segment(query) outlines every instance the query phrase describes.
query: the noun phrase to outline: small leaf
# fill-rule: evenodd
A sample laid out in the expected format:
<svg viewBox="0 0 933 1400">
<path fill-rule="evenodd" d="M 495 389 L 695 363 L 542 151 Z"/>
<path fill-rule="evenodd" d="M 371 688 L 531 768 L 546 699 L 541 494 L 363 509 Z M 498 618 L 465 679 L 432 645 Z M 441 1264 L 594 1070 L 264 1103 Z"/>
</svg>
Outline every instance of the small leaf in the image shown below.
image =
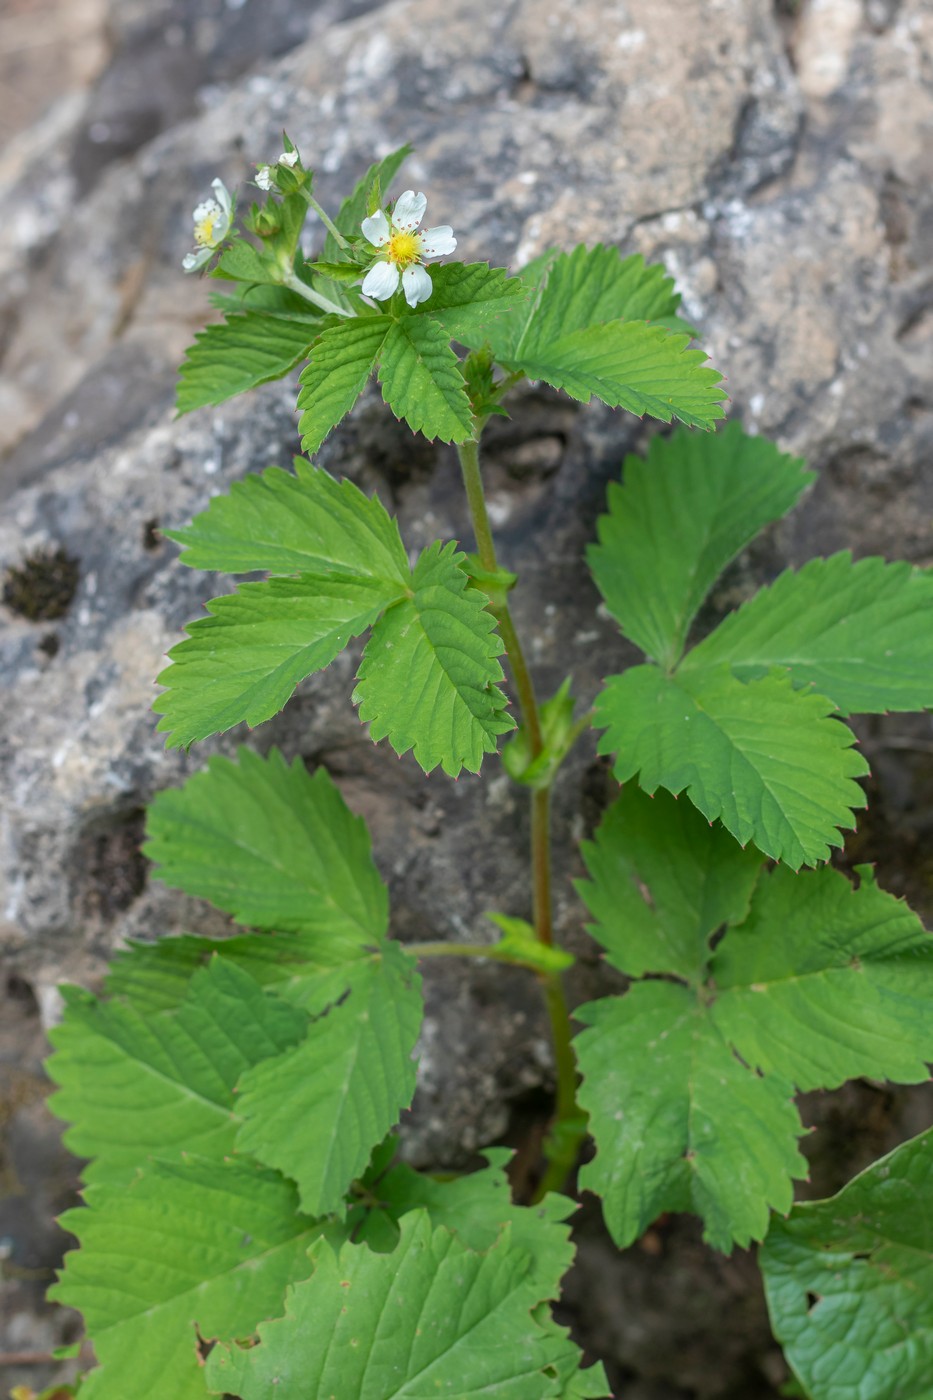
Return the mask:
<svg viewBox="0 0 933 1400">
<path fill-rule="evenodd" d="M 608 729 L 598 748 L 603 753 L 619 751 L 613 772 L 622 783 L 636 774 L 647 793 L 663 787 L 676 794 L 684 791 L 709 820 L 719 819 L 742 845 L 751 839 L 764 853 L 795 868 L 827 859 L 832 846 L 842 845 L 839 829 L 853 825 L 853 811 L 865 805 L 864 793 L 854 780 L 868 770 L 863 758 L 851 748 L 855 736 L 832 715 L 832 703 L 817 695 L 795 691 L 786 677 L 772 673 L 744 686 L 725 666 L 704 673 L 667 676 L 654 666 L 640 666 L 610 678 L 596 703 L 596 725 Z"/>
<path fill-rule="evenodd" d="M 342 322 L 325 330 L 311 348 L 310 361 L 300 376 L 301 388 L 298 398 L 298 407 L 301 412 L 299 423 L 303 449 L 313 456 L 330 432 L 352 408 L 373 371 L 378 356 L 392 325 L 388 317 L 376 316 Z"/>
<path fill-rule="evenodd" d="M 689 803 L 676 800 L 661 789 L 651 799 L 634 784 L 626 784 L 620 797 L 607 812 L 593 840 L 580 847 L 591 881 L 577 881 L 577 889 L 597 923 L 587 925 L 588 931 L 607 951 L 611 964 L 633 978 L 648 973 L 670 973 L 695 983 L 703 977 L 709 956 L 709 939 L 725 924 L 743 920 L 763 863 L 760 853 L 751 847 L 744 851 L 720 825 L 703 821 Z"/>
<path fill-rule="evenodd" d="M 781 453 L 770 441 L 745 434 L 739 424 L 731 423 L 714 435 L 699 436 L 682 429 L 667 439 L 653 438 L 646 458 L 627 456 L 624 466 L 624 484 L 610 483 L 608 498 L 609 510 L 597 523 L 599 543 L 588 550 L 588 562 L 607 606 L 627 636 L 663 667 L 670 668 L 679 659 L 691 623 L 706 594 L 723 569 L 765 525 L 784 516 L 813 478 L 800 460 Z"/>
<path fill-rule="evenodd" d="M 168 747 L 182 747 L 245 722 L 254 727 L 281 710 L 300 681 L 329 665 L 353 638 L 366 631 L 404 590 L 399 583 L 332 574 L 243 584 L 233 595 L 217 598 L 208 605 L 209 617 L 189 624 L 189 637 L 169 651 L 170 666 L 161 672 L 157 682 L 167 688 L 152 706 L 161 717 L 156 730 L 169 733 Z"/>
<path fill-rule="evenodd" d="M 461 442 L 471 437 L 474 430 L 472 412 L 457 358 L 449 344 L 450 336 L 443 327 L 426 315 L 406 315 L 391 324 L 381 352 L 378 374 L 385 401 L 397 417 L 404 419 L 412 429 L 432 441 Z"/>
<path fill-rule="evenodd" d="M 766 1233 L 770 1208 L 787 1211 L 792 1203 L 792 1177 L 805 1175 L 806 1163 L 795 1146 L 801 1125 L 791 1097 L 792 1085 L 776 1076 L 758 1077 L 743 1065 L 704 1011 L 694 991 L 670 983 L 650 981 L 637 984 L 623 997 L 613 997 L 578 1008 L 573 1015 L 588 1027 L 574 1041 L 584 1082 L 577 1099 L 588 1113 L 598 1155 L 580 1173 L 580 1186 L 601 1194 L 607 1227 L 620 1248 L 634 1241 L 661 1212 L 692 1210 L 704 1219 L 704 1238 L 714 1247 L 728 1251 L 734 1241 L 743 1246 Z"/>
<path fill-rule="evenodd" d="M 305 356 L 319 329 L 311 318 L 292 319 L 279 315 L 269 315 L 257 310 L 228 315 L 224 321 L 210 325 L 196 334 L 194 343 L 188 350 L 181 367 L 176 399 L 179 415 L 206 405 L 215 405 L 261 384 L 285 377 Z"/>
<path fill-rule="evenodd" d="M 368 498 L 349 479 L 339 481 L 301 458 L 295 458 L 293 474 L 274 466 L 233 483 L 228 492 L 213 497 L 208 507 L 185 528 L 165 533 L 184 546 L 180 561 L 192 568 L 240 573 L 259 571 L 288 575 L 297 571 L 315 574 L 333 573 L 408 584 L 410 574 L 407 557 L 396 523 L 376 496 Z"/>
<path fill-rule="evenodd" d="M 302 1209 L 317 1217 L 339 1209 L 351 1182 L 362 1173 L 372 1151 L 410 1105 L 415 1086 L 416 1069 L 411 1057 L 421 1024 L 423 1006 L 415 964 L 395 943 L 386 943 L 375 956 L 351 964 L 335 982 L 340 998 L 313 1021 L 304 1040 L 275 1058 L 266 1058 L 244 1073 L 239 1085 L 238 1108 L 244 1121 L 237 1147 L 292 1177 L 298 1185 Z M 301 995 L 294 987 L 289 996 Z"/>
<path fill-rule="evenodd" d="M 50 1076 L 60 1087 L 49 1103 L 58 1117 L 73 1124 L 65 1139 L 76 1155 L 94 1159 L 83 1174 L 86 1182 L 128 1183 L 151 1156 L 173 1159 L 189 1151 L 221 1162 L 233 1149 L 237 1129 L 233 1091 L 244 1069 L 297 1043 L 305 1032 L 306 1018 L 298 1010 L 267 996 L 245 972 L 215 955 L 210 964 L 193 975 L 185 999 L 175 1011 L 152 1015 L 122 1001 L 102 1002 L 75 988 L 66 989 L 66 1015 L 51 1037 L 56 1052 L 47 1063 Z"/>
<path fill-rule="evenodd" d="M 259 1326 L 259 1346 L 219 1346 L 208 1361 L 208 1383 L 219 1391 L 232 1389 L 245 1400 L 307 1400 L 307 1396 L 416 1397 L 447 1393 L 464 1400 L 495 1395 L 498 1400 L 536 1400 L 561 1393 L 545 1370 L 579 1357 L 579 1351 L 552 1326 L 539 1325 L 532 1313 L 541 1299 L 527 1252 L 510 1247 L 508 1229 L 486 1253 L 475 1253 L 444 1228 L 433 1231 L 427 1213 L 415 1210 L 400 1221 L 400 1242 L 392 1254 L 376 1254 L 365 1246 L 345 1245 L 337 1256 L 325 1243 L 311 1250 L 314 1274 L 289 1294 L 284 1319 Z"/>
<path fill-rule="evenodd" d="M 249 1334 L 261 1319 L 280 1313 L 285 1288 L 309 1275 L 308 1245 L 321 1235 L 321 1226 L 299 1214 L 295 1189 L 276 1174 L 259 1170 L 254 1164 L 191 1157 L 178 1164 L 154 1163 L 128 1185 L 89 1187 L 86 1207 L 65 1212 L 63 1226 L 78 1236 L 82 1248 L 67 1255 L 62 1275 L 48 1296 L 83 1313 L 99 1364 L 82 1381 L 80 1400 L 205 1400 L 208 1394 L 197 1337 L 230 1339 Z"/>
<path fill-rule="evenodd" d="M 919 710 L 933 707 L 933 629 L 929 626 L 933 600 L 933 572 L 871 557 L 855 563 L 847 551 L 825 559 L 813 559 L 799 571 L 789 570 L 730 616 L 686 658 L 682 669 L 696 671 L 726 663 L 741 680 L 750 680 L 774 666 L 786 667 L 795 686 L 812 686 L 832 700 L 843 714 Z"/>
<path fill-rule="evenodd" d="M 149 810 L 146 855 L 159 866 L 155 877 L 170 887 L 207 900 L 245 924 L 260 928 L 307 933 L 348 961 L 385 937 L 388 915 L 387 892 L 372 859 L 369 835 L 363 820 L 351 813 L 324 767 L 309 775 L 298 757 L 289 765 L 275 749 L 265 759 L 241 747 L 236 763 L 216 755 L 182 787 L 158 793 Z"/>
<path fill-rule="evenodd" d="M 832 1199 L 796 1205 L 786 1221 L 775 1219 L 759 1256 L 773 1328 L 791 1366 L 813 1400 L 892 1400 L 896 1397 L 926 1397 L 933 1393 L 933 1132 L 927 1132 L 901 1146 L 857 1176 Z"/>
<path fill-rule="evenodd" d="M 423 552 L 414 570 L 414 594 L 389 610 L 376 627 L 364 651 L 353 699 L 360 704 L 360 719 L 370 723 L 374 741 L 387 737 L 398 755 L 410 750 L 426 773 L 439 765 L 452 777 L 464 767 L 478 773 L 484 754 L 495 751 L 498 736 L 515 727 L 505 708 L 506 698 L 498 686 L 504 677 L 497 658 L 504 650 L 482 593 L 470 587 L 454 545 L 432 544 Z"/>
</svg>

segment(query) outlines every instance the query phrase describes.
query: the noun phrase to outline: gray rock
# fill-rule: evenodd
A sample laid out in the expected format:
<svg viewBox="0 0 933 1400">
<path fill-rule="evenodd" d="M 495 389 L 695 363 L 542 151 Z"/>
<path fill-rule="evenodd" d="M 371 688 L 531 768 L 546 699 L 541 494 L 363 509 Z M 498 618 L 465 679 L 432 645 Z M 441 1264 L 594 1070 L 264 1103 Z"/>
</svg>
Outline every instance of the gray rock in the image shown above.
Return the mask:
<svg viewBox="0 0 933 1400">
<path fill-rule="evenodd" d="M 175 421 L 170 392 L 177 360 L 207 312 L 207 287 L 180 275 L 192 208 L 218 173 L 232 188 L 278 150 L 283 123 L 319 174 L 318 196 L 332 207 L 375 157 L 410 139 L 409 181 L 429 194 L 431 217 L 454 224 L 463 256 L 519 265 L 545 247 L 606 240 L 668 262 L 715 363 L 727 374 L 733 412 L 820 468 L 819 484 L 796 514 L 739 560 L 710 606 L 724 610 L 791 561 L 843 547 L 930 562 L 933 425 L 933 101 L 924 64 L 933 44 L 933 18 L 923 0 L 895 4 L 832 0 L 790 14 L 761 0 L 516 3 L 482 13 L 461 0 L 320 6 L 307 16 L 313 38 L 295 46 L 294 7 L 280 6 L 262 44 L 255 39 L 259 5 L 227 6 L 213 44 L 205 38 L 221 6 L 115 4 L 116 58 L 97 88 L 36 131 L 30 159 L 6 162 L 0 183 L 17 215 L 0 233 L 4 337 L 1 561 L 14 565 L 38 546 L 61 545 L 81 561 L 78 591 L 64 619 L 37 625 L 3 612 L 0 651 L 4 700 L 0 734 L 0 934 L 8 968 L 51 1018 L 59 978 L 94 984 L 123 937 L 224 929 L 225 920 L 150 881 L 137 849 L 145 803 L 245 736 L 222 736 L 185 755 L 164 752 L 149 707 L 164 653 L 205 600 L 232 585 L 182 568 L 158 529 L 184 523 L 230 482 L 298 450 L 292 385 L 270 386 L 241 401 Z M 356 657 L 347 654 L 248 741 L 326 764 L 373 832 L 376 858 L 391 888 L 394 932 L 402 939 L 491 937 L 486 909 L 527 916 L 525 802 L 502 776 L 451 783 L 368 743 L 349 702 Z M 581 559 L 610 476 L 654 427 L 528 387 L 489 436 L 486 477 L 504 563 L 521 575 L 514 608 L 545 696 L 570 672 L 585 704 L 608 671 L 633 659 L 602 617 Z M 406 1154 L 419 1164 L 462 1165 L 492 1138 L 527 1139 L 529 1118 L 539 1127 L 551 1082 L 547 1032 L 530 978 L 448 963 L 428 970 L 423 1083 L 405 1127 Z M 612 1263 L 589 1222 L 567 1305 L 580 1330 L 648 1400 L 679 1394 L 772 1393 L 779 1376 L 756 1294 L 739 1343 L 712 1374 L 720 1331 L 694 1309 L 690 1344 L 680 1348 L 652 1302 L 622 1327 L 644 1284 L 679 1297 L 707 1287 L 719 1310 L 747 1288 L 748 1276 L 702 1254 L 690 1232 L 661 1234 L 676 1282 L 637 1250 Z M 409 441 L 371 394 L 320 454 L 323 464 L 383 496 L 413 549 L 438 536 L 471 541 L 453 453 Z M 882 879 L 933 914 L 927 879 L 915 862 L 931 822 L 930 725 L 926 718 L 866 726 L 863 743 L 876 771 L 873 816 Z M 578 1001 L 609 988 L 583 932 L 570 877 L 580 872 L 575 843 L 607 800 L 606 772 L 589 747 L 567 764 L 555 801 L 557 921 L 563 938 L 582 955 L 569 988 Z M 191 70 L 182 84 L 166 58 L 171 24 L 192 25 Z M 94 142 L 95 121 L 119 136 Z"/>
</svg>

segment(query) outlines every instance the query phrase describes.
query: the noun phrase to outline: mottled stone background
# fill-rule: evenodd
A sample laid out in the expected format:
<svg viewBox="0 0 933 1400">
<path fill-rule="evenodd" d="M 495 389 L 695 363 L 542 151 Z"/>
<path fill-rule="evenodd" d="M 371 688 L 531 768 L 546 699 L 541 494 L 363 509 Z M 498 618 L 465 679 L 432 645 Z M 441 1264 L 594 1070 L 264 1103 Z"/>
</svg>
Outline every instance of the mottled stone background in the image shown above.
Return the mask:
<svg viewBox="0 0 933 1400">
<path fill-rule="evenodd" d="M 218 174 L 233 188 L 278 150 L 284 123 L 320 176 L 319 197 L 334 205 L 374 158 L 410 140 L 409 183 L 428 192 L 432 220 L 454 224 L 463 255 L 517 266 L 544 247 L 607 240 L 667 262 L 716 365 L 727 374 L 732 413 L 808 458 L 820 481 L 796 514 L 742 556 L 710 604 L 713 618 L 787 563 L 839 548 L 933 562 L 933 5 L 930 0 L 510 0 L 495 5 L 451 0 L 8 0 L 0 17 L 0 180 L 4 214 L 0 224 L 0 566 L 15 567 L 38 548 L 62 549 L 78 563 L 77 591 L 62 617 L 38 623 L 0 606 L 0 954 L 0 1119 L 8 1129 L 0 1170 L 2 1392 L 69 1374 L 36 1359 L 75 1328 L 39 1301 L 64 1246 L 52 1216 L 73 1198 L 75 1170 L 45 1109 L 40 1063 L 61 977 L 95 985 L 109 953 L 127 934 L 221 929 L 222 919 L 150 882 L 139 849 L 145 803 L 242 735 L 166 755 L 149 711 L 154 676 L 181 626 L 230 581 L 181 569 L 158 527 L 180 525 L 233 479 L 297 451 L 292 385 L 270 386 L 236 403 L 174 421 L 174 368 L 206 312 L 208 285 L 180 275 L 192 208 Z M 527 914 L 525 806 L 492 764 L 489 784 L 429 778 L 362 734 L 349 701 L 355 658 L 346 656 L 249 741 L 326 765 L 371 827 L 399 938 L 488 936 L 484 908 Z M 591 1202 L 562 1310 L 629 1400 L 772 1397 L 783 1378 L 751 1257 L 710 1255 L 691 1222 L 666 1221 L 622 1256 L 609 1249 Z M 627 657 L 579 562 L 610 477 L 653 427 L 528 387 L 490 435 L 487 476 L 505 564 L 521 575 L 514 603 L 545 694 L 571 670 L 583 699 Z M 517 972 L 431 967 L 422 1088 L 405 1131 L 408 1155 L 420 1164 L 467 1164 L 478 1146 L 500 1139 L 532 1151 L 549 1103 L 550 1049 L 533 987 Z M 878 860 L 881 881 L 933 919 L 933 732 L 928 718 L 875 719 L 859 731 L 874 772 L 870 809 L 845 857 Z M 410 442 L 371 394 L 325 447 L 321 461 L 383 496 L 413 548 L 437 536 L 470 539 L 452 452 Z M 806 1101 L 815 1190 L 824 1193 L 933 1116 L 927 1093 L 858 1085 Z M 576 840 L 596 822 L 610 787 L 591 746 L 566 767 L 556 803 L 558 927 L 581 956 L 571 989 L 581 999 L 608 985 L 578 924 Z"/>
</svg>

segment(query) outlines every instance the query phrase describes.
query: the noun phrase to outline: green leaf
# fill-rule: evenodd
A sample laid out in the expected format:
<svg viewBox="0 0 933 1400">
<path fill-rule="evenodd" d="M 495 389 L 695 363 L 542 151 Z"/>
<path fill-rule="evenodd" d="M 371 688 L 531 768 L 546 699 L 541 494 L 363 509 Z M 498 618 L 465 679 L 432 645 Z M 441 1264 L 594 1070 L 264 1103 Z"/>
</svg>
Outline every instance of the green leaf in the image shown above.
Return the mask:
<svg viewBox="0 0 933 1400">
<path fill-rule="evenodd" d="M 403 595 L 404 589 L 396 583 L 335 574 L 243 584 L 234 594 L 212 600 L 207 606 L 210 615 L 189 625 L 189 637 L 169 651 L 170 664 L 156 680 L 166 688 L 152 707 L 161 717 L 156 731 L 170 733 L 167 747 L 182 747 L 245 722 L 254 727 L 281 710 L 300 681 L 329 665 L 351 640 L 368 629 L 390 603 Z"/>
<path fill-rule="evenodd" d="M 176 399 L 178 413 L 183 414 L 206 405 L 215 405 L 266 382 L 283 378 L 305 357 L 318 329 L 310 318 L 298 319 L 266 315 L 261 310 L 230 314 L 223 322 L 210 325 L 196 334 L 194 343 L 188 350 L 181 367 Z"/>
<path fill-rule="evenodd" d="M 624 484 L 610 483 L 608 496 L 609 510 L 597 523 L 599 543 L 588 550 L 588 562 L 605 603 L 627 636 L 663 667 L 670 668 L 679 660 L 691 622 L 713 583 L 725 567 L 765 525 L 784 516 L 814 477 L 798 459 L 782 453 L 770 441 L 745 434 L 738 423 L 731 423 L 714 435 L 699 436 L 681 429 L 668 439 L 653 438 L 645 459 L 630 455 L 624 462 Z"/>
<path fill-rule="evenodd" d="M 428 315 L 406 315 L 391 324 L 381 352 L 378 375 L 385 401 L 398 418 L 404 419 L 412 429 L 432 441 L 461 442 L 471 437 L 474 431 L 472 412 L 457 358 L 450 346 L 450 334 Z"/>
<path fill-rule="evenodd" d="M 337 1256 L 325 1243 L 311 1250 L 314 1274 L 288 1294 L 285 1319 L 260 1326 L 258 1347 L 216 1347 L 208 1362 L 208 1382 L 217 1389 L 232 1390 L 246 1400 L 307 1400 L 308 1396 L 346 1395 L 371 1400 L 390 1396 L 415 1400 L 446 1393 L 464 1400 L 495 1395 L 498 1400 L 532 1400 L 561 1394 L 556 1375 L 545 1372 L 579 1352 L 553 1328 L 541 1327 L 532 1314 L 542 1295 L 531 1274 L 531 1261 L 524 1251 L 510 1248 L 508 1229 L 486 1253 L 475 1253 L 442 1227 L 433 1232 L 428 1214 L 416 1210 L 401 1220 L 399 1244 L 393 1254 L 375 1254 L 364 1246 L 345 1245 Z"/>
<path fill-rule="evenodd" d="M 228 492 L 213 497 L 208 507 L 185 528 L 165 533 L 184 546 L 180 561 L 193 568 L 237 573 L 261 570 L 283 575 L 295 572 L 352 576 L 407 585 L 410 579 L 407 556 L 396 524 L 377 497 L 367 498 L 350 480 L 337 481 L 324 470 L 296 457 L 294 474 L 274 466 L 232 484 Z"/>
<path fill-rule="evenodd" d="M 355 237 L 360 234 L 360 225 L 369 212 L 368 203 L 371 189 L 377 182 L 381 191 L 387 189 L 413 148 L 407 143 L 371 166 L 356 185 L 351 195 L 344 200 L 334 222 L 342 234 Z M 329 231 L 325 239 L 323 260 L 339 262 L 345 260 L 345 254 Z"/>
<path fill-rule="evenodd" d="M 741 680 L 750 680 L 774 666 L 786 667 L 795 686 L 812 686 L 830 698 L 843 714 L 915 710 L 933 707 L 933 631 L 929 622 L 933 605 L 933 572 L 871 557 L 854 564 L 848 551 L 825 559 L 813 559 L 798 572 L 788 570 L 727 619 L 686 658 L 682 669 L 696 671 L 726 663 Z"/>
<path fill-rule="evenodd" d="M 763 861 L 755 848 L 742 849 L 721 826 L 700 820 L 694 808 L 659 789 L 652 799 L 631 783 L 606 813 L 592 843 L 586 842 L 580 847 L 591 881 L 578 881 L 576 887 L 596 922 L 587 926 L 588 931 L 607 951 L 610 963 L 633 978 L 648 973 L 670 973 L 695 983 L 703 977 L 709 956 L 710 939 L 724 924 L 739 922 L 745 916 Z"/>
<path fill-rule="evenodd" d="M 411 1056 L 420 1029 L 423 1009 L 419 978 L 413 961 L 395 943 L 387 943 L 373 957 L 353 963 L 342 975 L 338 999 L 312 1023 L 302 1043 L 245 1071 L 239 1083 L 238 1109 L 244 1121 L 237 1146 L 296 1180 L 303 1210 L 312 1215 L 323 1215 L 338 1209 L 351 1182 L 363 1172 L 374 1147 L 396 1123 L 414 1095 L 416 1069 Z"/>
<path fill-rule="evenodd" d="M 384 940 L 388 917 L 387 892 L 372 859 L 369 835 L 363 820 L 351 813 L 324 767 L 309 775 L 299 757 L 290 766 L 276 749 L 264 759 L 242 747 L 236 763 L 216 755 L 182 787 L 159 793 L 149 808 L 147 856 L 160 867 L 155 877 L 168 886 L 207 900 L 245 925 L 308 933 L 347 959 Z"/>
<path fill-rule="evenodd" d="M 521 279 L 509 276 L 506 269 L 489 267 L 487 263 L 452 263 L 428 268 L 433 285 L 432 295 L 422 306 L 423 313 L 442 326 L 449 337 L 467 344 L 484 337 L 490 322 L 508 312 L 527 298 L 528 292 Z"/>
<path fill-rule="evenodd" d="M 637 773 L 642 787 L 651 794 L 660 786 L 676 794 L 684 791 L 709 820 L 719 819 L 742 845 L 751 839 L 764 853 L 795 868 L 827 859 L 831 847 L 843 844 L 838 830 L 853 825 L 852 811 L 865 805 L 864 795 L 854 779 L 868 771 L 864 760 L 853 748 L 852 731 L 831 716 L 833 705 L 821 696 L 794 690 L 788 678 L 774 673 L 744 685 L 724 666 L 706 672 L 666 675 L 654 666 L 640 666 L 610 678 L 596 703 L 596 725 L 608 729 L 598 748 L 603 753 L 619 751 L 613 771 L 622 783 Z"/>
<path fill-rule="evenodd" d="M 282 271 L 275 260 L 263 255 L 260 251 L 245 239 L 237 237 L 225 249 L 213 272 L 213 277 L 251 284 L 268 284 L 277 285 L 282 283 Z"/>
<path fill-rule="evenodd" d="M 328 328 L 314 343 L 309 362 L 300 377 L 301 388 L 298 398 L 298 407 L 301 412 L 299 423 L 303 449 L 313 456 L 330 432 L 352 408 L 373 371 L 377 357 L 393 325 L 386 315 L 350 320 Z"/>
<path fill-rule="evenodd" d="M 83 1313 L 99 1364 L 82 1382 L 81 1400 L 206 1400 L 208 1393 L 197 1337 L 230 1339 L 249 1334 L 261 1319 L 280 1313 L 285 1288 L 309 1275 L 308 1245 L 321 1234 L 320 1226 L 299 1215 L 295 1189 L 276 1175 L 246 1164 L 191 1157 L 179 1164 L 153 1163 L 132 1183 L 116 1186 L 100 1185 L 87 1190 L 87 1207 L 67 1211 L 61 1222 L 81 1239 L 81 1250 L 67 1254 L 63 1274 L 48 1296 Z"/>
<path fill-rule="evenodd" d="M 775 1219 L 759 1256 L 774 1333 L 812 1400 L 924 1400 L 933 1394 L 933 1132 L 926 1132 L 873 1164 L 832 1199 L 795 1206 L 787 1221 Z"/>
<path fill-rule="evenodd" d="M 607 1227 L 620 1248 L 634 1241 L 661 1212 L 692 1210 L 704 1219 L 704 1239 L 720 1250 L 761 1238 L 767 1229 L 769 1208 L 788 1211 L 793 1199 L 791 1178 L 805 1174 L 806 1164 L 795 1146 L 801 1127 L 788 1082 L 776 1076 L 758 1077 L 743 1066 L 705 1012 L 694 991 L 668 983 L 651 981 L 636 984 L 625 996 L 587 1004 L 573 1014 L 588 1027 L 574 1040 L 583 1081 L 577 1100 L 590 1116 L 590 1126 L 598 1154 L 580 1173 L 580 1186 L 601 1194 Z"/>
<path fill-rule="evenodd" d="M 482 593 L 469 585 L 454 544 L 433 544 L 421 553 L 413 574 L 414 594 L 388 611 L 375 628 L 364 652 L 353 699 L 359 703 L 361 720 L 369 722 L 374 741 L 387 737 L 399 756 L 410 749 L 426 773 L 439 765 L 452 777 L 464 767 L 478 773 L 484 753 L 495 752 L 497 737 L 515 727 L 505 708 L 506 698 L 498 686 L 504 675 L 497 658 L 504 650 Z"/>
<path fill-rule="evenodd" d="M 741 928 L 731 930 L 713 956 L 712 975 L 719 993 L 712 1015 L 723 1034 L 732 1040 L 747 1065 L 788 1075 L 800 1089 L 832 1088 L 856 1076 L 884 1077 L 899 1083 L 923 1082 L 929 1077 L 925 1062 L 933 1060 L 933 940 L 907 905 L 878 888 L 867 868 L 857 889 L 840 873 L 826 868 L 802 879 L 777 868 L 761 882 L 748 919 Z"/>
<path fill-rule="evenodd" d="M 553 341 L 538 341 L 535 320 L 520 352 L 507 367 L 522 370 L 531 378 L 542 380 L 587 404 L 594 395 L 610 407 L 622 407 L 639 416 L 649 415 L 666 423 L 675 418 L 688 425 L 708 429 L 724 415 L 721 403 L 725 396 L 719 372 L 705 364 L 707 357 L 703 351 L 687 348 L 690 337 L 639 321 L 613 321 L 564 335 Z"/>
<path fill-rule="evenodd" d="M 57 1116 L 74 1125 L 66 1134 L 67 1145 L 79 1156 L 94 1159 L 84 1173 L 85 1182 L 128 1183 L 150 1156 L 174 1158 L 187 1151 L 221 1161 L 234 1147 L 237 1124 L 234 1108 L 234 1089 L 244 1069 L 297 1043 L 306 1029 L 306 1017 L 289 1005 L 268 997 L 246 972 L 215 955 L 209 965 L 192 976 L 186 997 L 176 1011 L 148 1014 L 128 1002 L 101 1002 L 76 988 L 66 988 L 66 1017 L 50 1036 L 56 1052 L 47 1063 L 50 1076 L 60 1087 L 49 1103 Z"/>
</svg>

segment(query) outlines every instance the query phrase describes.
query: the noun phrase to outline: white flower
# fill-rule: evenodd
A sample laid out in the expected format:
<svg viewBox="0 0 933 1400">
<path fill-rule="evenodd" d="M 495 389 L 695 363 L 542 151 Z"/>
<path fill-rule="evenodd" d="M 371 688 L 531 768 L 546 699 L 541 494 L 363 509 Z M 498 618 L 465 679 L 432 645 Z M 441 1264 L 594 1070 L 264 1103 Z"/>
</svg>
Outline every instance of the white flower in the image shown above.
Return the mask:
<svg viewBox="0 0 933 1400">
<path fill-rule="evenodd" d="M 294 150 L 289 152 L 283 152 L 279 157 L 276 163 L 292 168 L 299 162 L 299 156 L 298 151 Z"/>
<path fill-rule="evenodd" d="M 453 252 L 457 245 L 451 226 L 433 227 L 421 233 L 416 232 L 423 218 L 427 202 L 424 194 L 409 190 L 400 195 L 389 218 L 382 210 L 363 220 L 361 226 L 364 236 L 381 254 L 363 280 L 361 292 L 380 301 L 389 299 L 398 288 L 400 280 L 408 305 L 413 307 L 429 298 L 433 289 L 431 279 L 423 264 L 426 259 L 443 256 Z"/>
<path fill-rule="evenodd" d="M 267 192 L 271 190 L 273 185 L 273 167 L 269 165 L 263 165 L 257 168 L 255 179 L 255 184 L 262 190 Z"/>
<path fill-rule="evenodd" d="M 216 179 L 211 183 L 215 198 L 207 199 L 196 207 L 193 213 L 194 227 L 194 240 L 198 247 L 196 251 L 188 253 L 183 260 L 182 266 L 185 272 L 191 272 L 200 268 L 208 262 L 216 249 L 224 240 L 229 232 L 233 216 L 233 202 L 230 194 L 220 179 Z"/>
</svg>

